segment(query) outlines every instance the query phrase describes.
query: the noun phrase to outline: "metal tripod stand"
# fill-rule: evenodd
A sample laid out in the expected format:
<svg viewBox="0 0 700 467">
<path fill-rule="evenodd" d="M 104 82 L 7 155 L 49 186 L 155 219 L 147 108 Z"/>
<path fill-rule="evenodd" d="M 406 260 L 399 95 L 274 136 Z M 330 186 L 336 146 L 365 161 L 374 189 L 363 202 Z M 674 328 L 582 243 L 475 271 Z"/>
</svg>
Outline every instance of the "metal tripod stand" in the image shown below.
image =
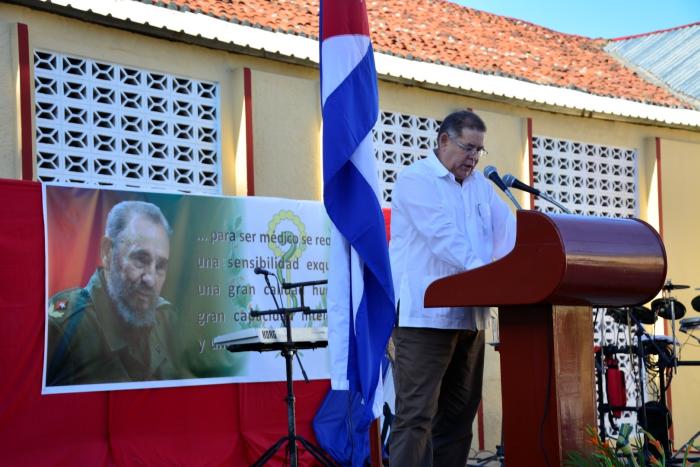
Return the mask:
<svg viewBox="0 0 700 467">
<path fill-rule="evenodd" d="M 296 354 L 305 381 L 309 381 L 299 358 L 297 350 L 322 347 L 327 343 L 309 342 L 293 342 L 291 319 L 292 315 L 297 312 L 310 313 L 325 313 L 327 310 L 312 310 L 304 304 L 303 287 L 309 285 L 318 285 L 327 281 L 312 281 L 295 284 L 283 282 L 282 287 L 286 289 L 299 288 L 301 302 L 301 306 L 289 308 L 279 307 L 275 299 L 277 309 L 264 311 L 250 311 L 251 317 L 276 314 L 281 316 L 286 328 L 286 342 L 274 344 L 268 350 L 279 350 L 285 359 L 286 379 L 287 394 L 285 399 L 287 404 L 288 434 L 282 437 L 262 454 L 260 458 L 253 463 L 253 467 L 259 467 L 265 465 L 285 443 L 288 457 L 291 467 L 298 467 L 298 455 L 297 442 L 317 460 L 321 465 L 332 467 L 337 465 L 323 450 L 296 433 L 295 397 L 293 386 L 293 373 L 292 369 L 293 359 Z M 267 274 L 265 278 L 268 284 Z"/>
</svg>

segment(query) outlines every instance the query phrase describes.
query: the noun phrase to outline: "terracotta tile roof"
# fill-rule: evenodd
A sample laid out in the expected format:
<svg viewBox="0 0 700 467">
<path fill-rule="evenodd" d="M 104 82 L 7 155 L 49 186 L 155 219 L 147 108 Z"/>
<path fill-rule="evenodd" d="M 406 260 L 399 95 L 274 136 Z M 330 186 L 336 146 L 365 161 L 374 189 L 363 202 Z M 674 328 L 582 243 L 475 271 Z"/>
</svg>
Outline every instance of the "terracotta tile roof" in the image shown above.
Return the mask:
<svg viewBox="0 0 700 467">
<path fill-rule="evenodd" d="M 646 81 L 602 50 L 608 41 L 561 33 L 525 21 L 496 15 L 458 5 L 445 0 L 367 0 L 367 8 L 375 51 L 411 59 L 442 64 L 487 74 L 505 76 L 540 84 L 579 90 L 596 95 L 614 97 L 657 105 L 692 108 L 662 88 Z M 164 7 L 207 14 L 224 20 L 264 29 L 317 38 L 319 0 L 140 0 Z"/>
</svg>

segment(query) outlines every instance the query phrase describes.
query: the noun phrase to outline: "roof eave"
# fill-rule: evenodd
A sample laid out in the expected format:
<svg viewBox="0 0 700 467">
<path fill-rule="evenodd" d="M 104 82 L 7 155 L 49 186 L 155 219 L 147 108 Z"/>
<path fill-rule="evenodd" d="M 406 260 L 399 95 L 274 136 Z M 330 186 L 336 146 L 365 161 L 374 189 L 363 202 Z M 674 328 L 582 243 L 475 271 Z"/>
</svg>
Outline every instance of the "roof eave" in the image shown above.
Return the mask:
<svg viewBox="0 0 700 467">
<path fill-rule="evenodd" d="M 107 0 L 9 0 L 9 2 L 98 24 L 156 37 L 198 45 L 209 48 L 270 59 L 307 67 L 318 67 L 319 47 L 316 39 L 229 22 L 212 16 L 162 7 L 137 1 Z M 594 95 L 580 91 L 538 84 L 507 77 L 481 74 L 444 65 L 417 61 L 375 52 L 375 60 L 379 77 L 384 80 L 406 84 L 499 102 L 523 105 L 527 108 L 571 115 L 673 128 L 697 130 L 700 126 L 700 111 L 665 107 Z"/>
</svg>

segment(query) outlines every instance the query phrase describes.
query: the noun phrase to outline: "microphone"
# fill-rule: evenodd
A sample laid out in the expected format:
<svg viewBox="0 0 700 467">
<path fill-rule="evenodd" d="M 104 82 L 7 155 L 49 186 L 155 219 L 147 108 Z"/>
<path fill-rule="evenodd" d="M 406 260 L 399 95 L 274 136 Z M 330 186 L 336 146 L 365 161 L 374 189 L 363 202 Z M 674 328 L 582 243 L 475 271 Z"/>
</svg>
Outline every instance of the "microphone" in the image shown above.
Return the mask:
<svg viewBox="0 0 700 467">
<path fill-rule="evenodd" d="M 510 174 L 506 174 L 503 178 L 503 181 L 506 186 L 521 190 L 527 192 L 531 194 L 539 197 L 553 204 L 557 207 L 564 212 L 568 214 L 572 214 L 570 210 L 555 200 L 539 190 L 520 181 L 514 176 Z"/>
<path fill-rule="evenodd" d="M 309 281 L 293 283 L 288 283 L 282 282 L 282 288 L 285 289 L 299 288 L 302 287 L 309 286 L 324 285 L 328 283 L 328 280 L 316 280 L 314 281 Z"/>
<path fill-rule="evenodd" d="M 492 181 L 495 185 L 505 193 L 518 210 L 521 210 L 522 208 L 499 175 L 496 168 L 490 165 L 484 168 L 483 173 L 486 177 Z"/>
<path fill-rule="evenodd" d="M 484 168 L 483 172 L 484 176 L 488 178 L 502 190 L 507 193 L 508 189 L 504 182 L 499 175 L 496 168 L 490 165 Z"/>
<path fill-rule="evenodd" d="M 536 196 L 541 196 L 540 191 L 535 188 L 528 185 L 522 182 L 511 174 L 507 174 L 503 177 L 503 181 L 506 186 L 530 193 Z"/>
<path fill-rule="evenodd" d="M 271 293 L 270 293 L 272 297 L 277 310 L 280 310 L 280 307 L 274 292 L 274 290 L 270 282 L 269 277 L 271 275 L 276 278 L 277 278 L 276 274 L 272 273 L 272 272 L 265 269 L 259 267 L 255 267 L 253 271 L 255 274 L 264 276 L 264 279 Z M 279 315 L 282 317 L 283 323 L 285 319 L 285 315 Z M 251 311 L 251 316 L 253 316 L 252 313 Z M 279 278 L 278 281 L 279 284 Z"/>
</svg>

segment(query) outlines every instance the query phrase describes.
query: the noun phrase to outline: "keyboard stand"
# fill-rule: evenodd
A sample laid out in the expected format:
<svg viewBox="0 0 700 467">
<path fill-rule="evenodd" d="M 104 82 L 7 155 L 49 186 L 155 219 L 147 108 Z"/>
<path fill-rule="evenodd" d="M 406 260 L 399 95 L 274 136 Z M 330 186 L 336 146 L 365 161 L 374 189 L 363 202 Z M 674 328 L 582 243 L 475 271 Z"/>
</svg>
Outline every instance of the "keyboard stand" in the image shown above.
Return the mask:
<svg viewBox="0 0 700 467">
<path fill-rule="evenodd" d="M 282 342 L 268 343 L 259 343 L 232 344 L 227 345 L 226 349 L 231 352 L 240 352 L 255 351 L 259 352 L 270 351 L 276 351 L 283 352 L 287 347 L 287 343 Z M 321 348 L 327 347 L 327 341 L 307 342 L 296 342 L 295 345 L 296 350 L 301 350 Z"/>
<path fill-rule="evenodd" d="M 297 441 L 307 451 L 322 465 L 328 467 L 334 467 L 338 465 L 333 459 L 320 448 L 296 433 L 295 398 L 293 387 L 293 373 L 292 369 L 293 359 L 298 349 L 313 349 L 327 346 L 327 341 L 294 343 L 292 337 L 291 318 L 292 314 L 297 312 L 312 313 L 321 313 L 327 310 L 312 310 L 303 303 L 303 288 L 300 295 L 302 306 L 298 307 L 261 311 L 251 310 L 251 317 L 277 314 L 282 317 L 287 331 L 287 342 L 268 344 L 253 343 L 243 344 L 231 344 L 226 347 L 230 352 L 251 351 L 273 351 L 278 350 L 285 359 L 287 394 L 286 398 L 288 419 L 288 434 L 282 437 L 262 454 L 260 458 L 253 463 L 252 467 L 260 467 L 266 464 L 285 443 L 291 467 L 298 467 L 298 460 Z M 306 374 L 302 367 L 304 378 L 308 381 Z"/>
<path fill-rule="evenodd" d="M 299 348 L 308 348 L 325 347 L 327 343 L 318 343 L 322 345 L 314 343 L 309 343 L 305 346 L 303 345 L 273 344 L 273 346 L 282 345 L 281 354 L 285 358 L 287 393 L 286 400 L 287 404 L 288 424 L 288 434 L 282 437 L 273 445 L 263 453 L 259 459 L 252 464 L 253 467 L 259 467 L 265 465 L 285 443 L 290 462 L 290 466 L 294 467 L 298 467 L 298 461 L 297 442 L 313 456 L 321 465 L 331 467 L 337 465 L 323 450 L 301 436 L 296 434 L 295 405 L 295 397 L 293 389 L 292 368 L 293 359 L 296 352 Z"/>
</svg>

